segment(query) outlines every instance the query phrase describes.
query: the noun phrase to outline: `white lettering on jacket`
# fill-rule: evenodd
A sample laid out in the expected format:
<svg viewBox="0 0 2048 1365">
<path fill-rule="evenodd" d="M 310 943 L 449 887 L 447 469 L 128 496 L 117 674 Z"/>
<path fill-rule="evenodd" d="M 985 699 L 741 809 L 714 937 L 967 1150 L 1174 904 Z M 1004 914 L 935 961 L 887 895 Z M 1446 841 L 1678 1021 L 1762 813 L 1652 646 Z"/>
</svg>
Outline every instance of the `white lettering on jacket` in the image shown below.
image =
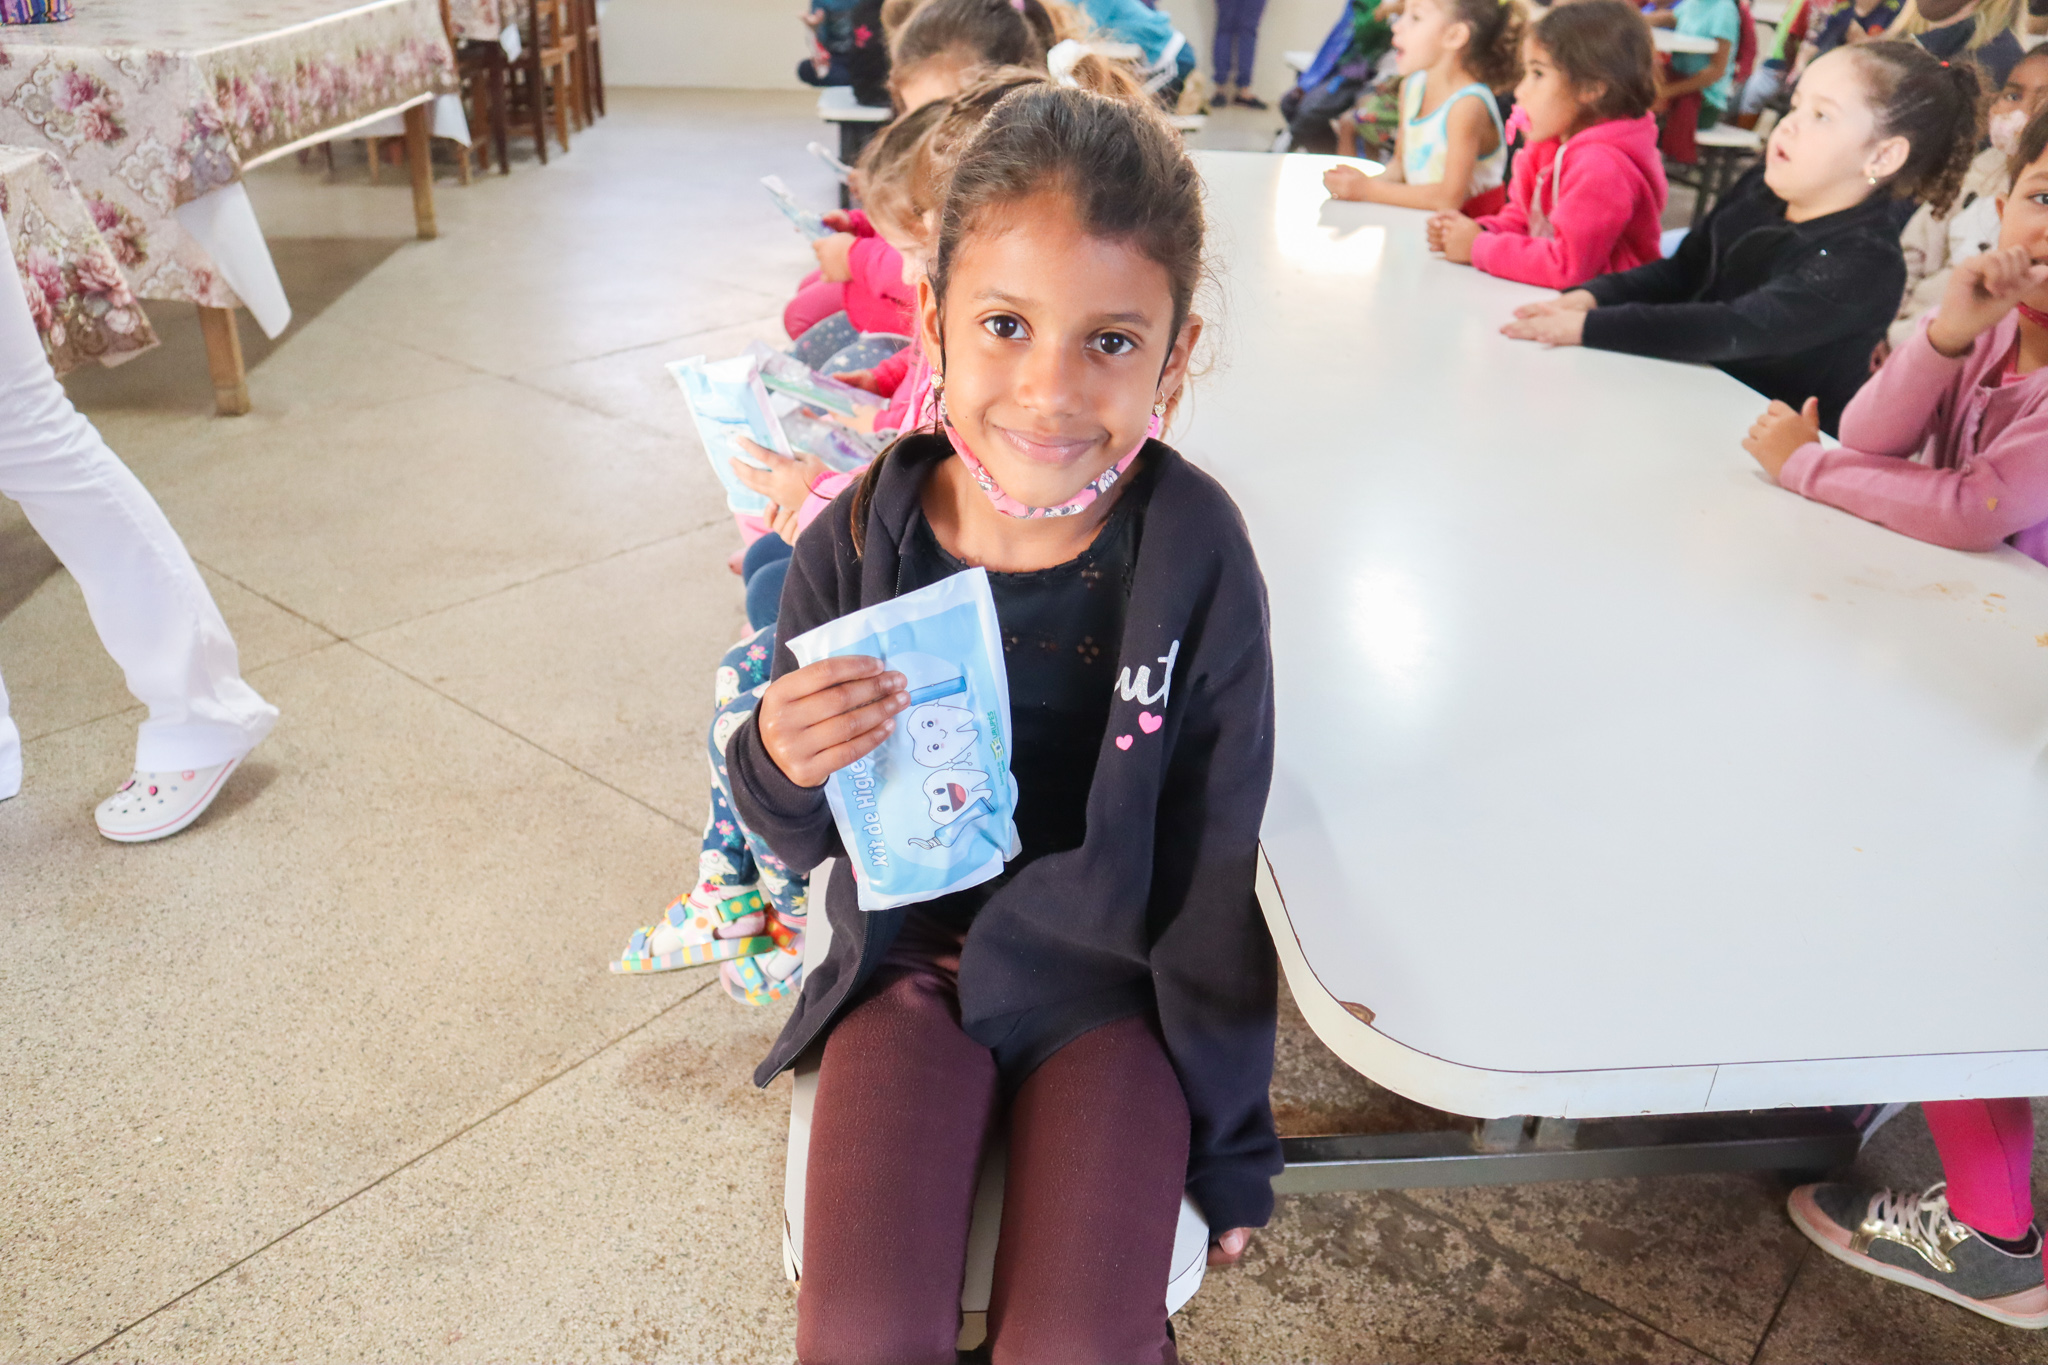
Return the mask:
<svg viewBox="0 0 2048 1365">
<path fill-rule="evenodd" d="M 1165 666 L 1157 692 L 1149 690 L 1150 678 L 1150 665 L 1138 667 L 1134 678 L 1128 665 L 1122 670 L 1117 685 L 1117 690 L 1123 701 L 1137 701 L 1148 707 L 1158 706 L 1163 711 L 1170 692 L 1173 672 L 1180 642 L 1176 639 L 1171 645 L 1168 654 L 1155 661 Z"/>
</svg>

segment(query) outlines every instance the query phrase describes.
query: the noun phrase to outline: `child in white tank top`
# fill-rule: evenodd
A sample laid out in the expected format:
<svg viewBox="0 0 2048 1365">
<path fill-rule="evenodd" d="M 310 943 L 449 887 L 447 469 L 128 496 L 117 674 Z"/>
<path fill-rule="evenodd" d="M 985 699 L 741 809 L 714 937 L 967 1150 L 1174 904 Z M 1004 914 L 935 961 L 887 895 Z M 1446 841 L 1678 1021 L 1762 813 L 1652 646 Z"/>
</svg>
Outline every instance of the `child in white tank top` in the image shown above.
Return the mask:
<svg viewBox="0 0 2048 1365">
<path fill-rule="evenodd" d="M 1338 166 L 1325 174 L 1325 186 L 1335 198 L 1475 214 L 1492 212 L 1502 199 L 1507 143 L 1494 89 L 1517 79 L 1523 23 L 1515 0 L 1409 0 L 1395 25 L 1393 44 L 1402 76 L 1397 156 L 1375 177 L 1352 166 Z"/>
</svg>

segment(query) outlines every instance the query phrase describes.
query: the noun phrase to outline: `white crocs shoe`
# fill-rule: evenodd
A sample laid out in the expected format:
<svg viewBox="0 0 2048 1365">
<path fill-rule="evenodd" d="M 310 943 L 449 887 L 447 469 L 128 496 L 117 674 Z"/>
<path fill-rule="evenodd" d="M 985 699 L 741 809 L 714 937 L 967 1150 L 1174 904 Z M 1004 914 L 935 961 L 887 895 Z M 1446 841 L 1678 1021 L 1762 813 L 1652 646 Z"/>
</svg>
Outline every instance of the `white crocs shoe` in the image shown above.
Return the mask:
<svg viewBox="0 0 2048 1365">
<path fill-rule="evenodd" d="M 144 842 L 164 838 L 184 830 L 206 810 L 242 759 L 238 758 L 221 765 L 173 772 L 137 772 L 115 793 L 97 806 L 96 820 L 99 833 L 110 840 L 129 843 Z"/>
</svg>

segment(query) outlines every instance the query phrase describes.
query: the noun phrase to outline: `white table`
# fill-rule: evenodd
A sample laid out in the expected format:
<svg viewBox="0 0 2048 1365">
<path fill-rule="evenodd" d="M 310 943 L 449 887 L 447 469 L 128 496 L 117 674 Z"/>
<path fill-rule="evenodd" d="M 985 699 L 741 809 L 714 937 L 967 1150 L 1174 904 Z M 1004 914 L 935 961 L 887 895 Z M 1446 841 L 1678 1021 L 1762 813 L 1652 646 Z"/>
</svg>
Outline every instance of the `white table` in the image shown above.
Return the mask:
<svg viewBox="0 0 2048 1365">
<path fill-rule="evenodd" d="M 1710 55 L 1716 51 L 1717 40 L 1706 37 L 1680 34 L 1669 28 L 1653 27 L 1651 31 L 1655 50 L 1665 54 Z"/>
<path fill-rule="evenodd" d="M 1757 23 L 1774 27 L 1781 23 L 1790 7 L 1784 0 L 1758 0 L 1750 6 L 1753 20 Z"/>
<path fill-rule="evenodd" d="M 1178 446 L 1223 480 L 1243 510 L 1270 587 L 1279 715 L 1276 780 L 1263 831 L 1266 907 L 1292 990 L 1311 1026 L 1341 1059 L 1402 1095 L 1460 1115 L 1602 1116 L 2048 1093 L 2048 993 L 2039 989 L 2048 907 L 2048 569 L 2008 549 L 1969 555 L 1916 542 L 1774 487 L 1738 445 L 1765 400 L 1717 371 L 1582 349 L 1548 350 L 1496 334 L 1516 305 L 1544 294 L 1429 257 L 1420 211 L 1325 202 L 1319 174 L 1334 158 L 1202 152 L 1223 279 L 1223 367 L 1196 386 Z M 1967 985 L 1945 966 L 1968 958 Z"/>
</svg>

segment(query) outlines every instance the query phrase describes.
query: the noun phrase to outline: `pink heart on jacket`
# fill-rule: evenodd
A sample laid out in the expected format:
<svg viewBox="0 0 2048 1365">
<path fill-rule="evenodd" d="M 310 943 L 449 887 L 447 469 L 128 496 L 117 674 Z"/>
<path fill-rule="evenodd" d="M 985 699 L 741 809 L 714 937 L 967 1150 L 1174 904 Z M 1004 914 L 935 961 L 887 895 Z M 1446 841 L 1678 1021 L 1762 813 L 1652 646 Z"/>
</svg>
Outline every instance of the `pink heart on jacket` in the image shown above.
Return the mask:
<svg viewBox="0 0 2048 1365">
<path fill-rule="evenodd" d="M 1158 716 L 1142 710 L 1139 717 L 1140 729 L 1148 735 L 1154 733 L 1160 729 L 1164 722 L 1163 716 Z"/>
<path fill-rule="evenodd" d="M 1115 741 L 1117 747 L 1121 750 L 1128 751 L 1131 747 L 1134 741 L 1134 737 L 1129 734 L 1118 735 Z"/>
</svg>

